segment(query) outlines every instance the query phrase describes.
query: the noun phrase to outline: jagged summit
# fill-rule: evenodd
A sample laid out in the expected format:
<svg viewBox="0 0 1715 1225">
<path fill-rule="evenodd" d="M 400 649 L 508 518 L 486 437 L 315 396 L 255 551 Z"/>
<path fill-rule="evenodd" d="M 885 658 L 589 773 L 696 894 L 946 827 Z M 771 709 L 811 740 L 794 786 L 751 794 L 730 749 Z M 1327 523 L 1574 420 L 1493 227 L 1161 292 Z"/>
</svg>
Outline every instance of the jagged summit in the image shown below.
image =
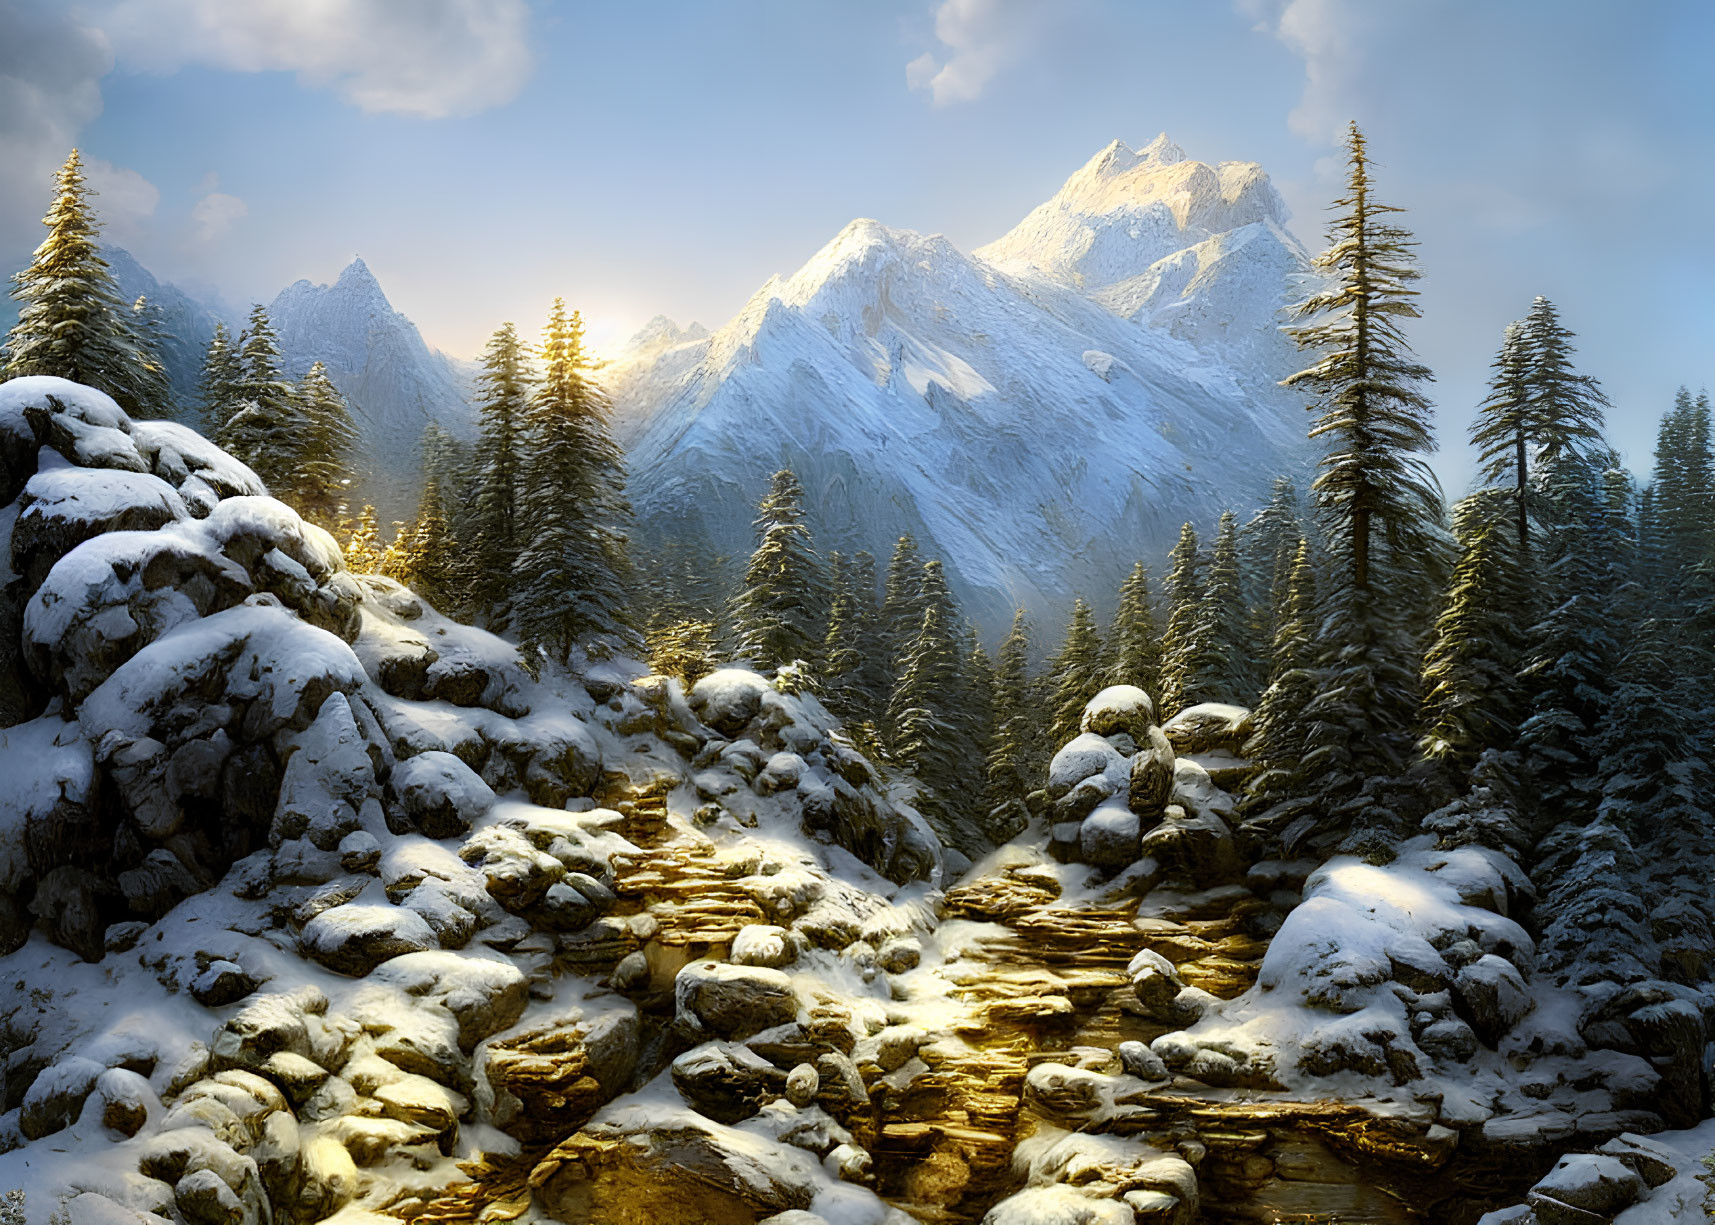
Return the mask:
<svg viewBox="0 0 1715 1225">
<path fill-rule="evenodd" d="M 657 314 L 627 340 L 621 351 L 627 356 L 654 351 L 680 344 L 705 338 L 709 335 L 708 329 L 695 320 L 683 329 L 673 320 L 665 315 Z"/>
<path fill-rule="evenodd" d="M 1239 350 L 1220 333 L 1233 317 L 1277 345 L 1272 318 L 1301 259 L 1284 231 L 1241 243 L 1242 219 L 1284 213 L 1259 167 L 1195 163 L 1164 137 L 1136 150 L 1117 143 L 1097 156 L 1019 228 L 1012 259 L 1003 242 L 967 255 L 942 235 L 924 235 L 863 217 L 847 224 L 792 274 L 770 278 L 726 325 L 704 340 L 633 349 L 605 371 L 644 529 L 707 539 L 715 554 L 739 555 L 750 547 L 752 510 L 773 469 L 790 464 L 803 482 L 821 547 L 882 552 L 905 530 L 943 560 L 964 604 L 994 629 L 1018 606 L 1053 614 L 1074 594 L 1110 591 L 1136 556 L 1165 551 L 1184 516 L 1210 521 L 1222 506 L 1248 507 L 1274 473 L 1295 469 L 1304 451 L 1301 406 L 1277 387 L 1285 356 Z M 1081 274 L 1093 250 L 1114 264 L 1103 279 Z M 1093 295 L 1090 280 L 1131 292 L 1123 305 Z M 1195 249 L 1218 237 L 1228 246 Z"/>
</svg>

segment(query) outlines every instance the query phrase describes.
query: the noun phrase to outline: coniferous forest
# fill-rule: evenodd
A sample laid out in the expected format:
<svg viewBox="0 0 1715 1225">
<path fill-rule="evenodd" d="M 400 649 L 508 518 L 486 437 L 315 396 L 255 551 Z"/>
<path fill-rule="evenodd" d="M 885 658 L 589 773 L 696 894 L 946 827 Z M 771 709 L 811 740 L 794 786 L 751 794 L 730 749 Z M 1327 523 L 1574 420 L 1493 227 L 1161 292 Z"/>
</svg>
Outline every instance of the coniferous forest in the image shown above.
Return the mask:
<svg viewBox="0 0 1715 1225">
<path fill-rule="evenodd" d="M 0 1124 L 7 1220 L 245 1222 L 513 1220 L 808 1225 L 952 1220 L 1007 1225 L 1222 1221 L 1573 1222 L 1702 1220 L 1715 1084 L 1715 787 L 1708 692 L 1715 660 L 1715 452 L 1709 399 L 1689 367 L 1648 462 L 1620 454 L 1607 432 L 1615 407 L 1580 358 L 1575 318 L 1523 286 L 1467 438 L 1438 436 L 1434 373 L 1414 352 L 1424 269 L 1409 220 L 1353 123 L 1323 240 L 1277 328 L 1298 356 L 1270 377 L 1303 410 L 1304 461 L 1158 540 L 1113 533 L 1108 582 L 1003 614 L 962 601 L 972 564 L 941 527 L 865 536 L 827 511 L 847 493 L 787 445 L 751 503 L 748 549 L 633 504 L 640 469 L 580 312 L 556 297 L 538 334 L 505 321 L 483 348 L 464 432 L 430 420 L 418 440 L 415 517 L 386 524 L 370 495 L 368 419 L 316 353 L 287 353 L 265 305 L 214 329 L 196 387 L 167 378 L 160 313 L 120 295 L 79 153 L 60 169 L 34 258 L 15 275 L 0 404 L 0 944 L 14 993 L 0 1011 L 7 1061 Z M 1444 492 L 1429 461 L 1437 446 L 1470 448 L 1476 479 Z"/>
</svg>

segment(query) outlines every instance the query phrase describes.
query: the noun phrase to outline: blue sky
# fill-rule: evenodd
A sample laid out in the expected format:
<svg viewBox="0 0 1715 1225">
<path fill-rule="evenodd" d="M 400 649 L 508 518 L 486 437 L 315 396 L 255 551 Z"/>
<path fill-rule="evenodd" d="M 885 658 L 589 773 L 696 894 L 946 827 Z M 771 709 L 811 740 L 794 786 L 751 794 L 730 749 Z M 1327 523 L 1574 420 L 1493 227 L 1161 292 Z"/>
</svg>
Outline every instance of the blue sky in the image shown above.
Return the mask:
<svg viewBox="0 0 1715 1225">
<path fill-rule="evenodd" d="M 1370 132 L 1384 197 L 1405 207 L 1422 243 L 1425 318 L 1412 335 L 1439 378 L 1447 481 L 1464 480 L 1462 433 L 1502 327 L 1540 292 L 1556 299 L 1615 403 L 1614 434 L 1639 465 L 1674 386 L 1714 382 L 1715 246 L 1709 232 L 1715 4 L 1562 0 L 913 0 L 570 3 L 553 0 L 0 0 L 0 254 L 26 250 L 37 234 L 46 177 L 74 140 L 92 160 L 112 234 L 164 277 L 212 286 L 241 305 L 300 277 L 329 281 L 358 252 L 433 344 L 469 356 L 504 318 L 534 329 L 555 293 L 585 310 L 597 342 L 614 343 L 657 312 L 718 327 L 771 273 L 791 271 L 854 216 L 946 235 L 966 250 L 998 236 L 1113 137 L 1140 144 L 1164 130 L 1197 159 L 1261 161 L 1293 207 L 1298 234 L 1317 246 L 1322 205 L 1337 185 L 1336 135 L 1353 116 Z"/>
</svg>

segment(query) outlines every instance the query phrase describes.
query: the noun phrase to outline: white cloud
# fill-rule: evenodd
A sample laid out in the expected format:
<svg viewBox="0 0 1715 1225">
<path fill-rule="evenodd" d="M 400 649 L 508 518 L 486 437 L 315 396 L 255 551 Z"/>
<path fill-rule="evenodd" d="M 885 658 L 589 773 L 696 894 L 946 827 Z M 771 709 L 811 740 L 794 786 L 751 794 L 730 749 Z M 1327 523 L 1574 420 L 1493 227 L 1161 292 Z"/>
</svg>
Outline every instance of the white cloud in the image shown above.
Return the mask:
<svg viewBox="0 0 1715 1225">
<path fill-rule="evenodd" d="M 905 69 L 909 88 L 928 92 L 937 106 L 977 100 L 996 75 L 1022 58 L 1057 7 L 1031 0 L 942 0 L 934 14 L 935 36 L 945 49 L 942 53 L 927 52 L 912 60 Z"/>
<path fill-rule="evenodd" d="M 191 63 L 239 72 L 291 71 L 306 85 L 331 88 L 361 110 L 434 118 L 475 113 L 513 99 L 531 72 L 533 59 L 528 42 L 529 13 L 525 0 L 101 0 L 91 11 L 122 61 L 165 74 Z"/>
<path fill-rule="evenodd" d="M 191 218 L 196 227 L 198 236 L 203 242 L 210 242 L 224 235 L 240 219 L 248 215 L 248 207 L 243 199 L 226 193 L 212 191 L 201 197 L 191 210 Z"/>
<path fill-rule="evenodd" d="M 102 33 L 40 6 L 15 0 L 0 0 L 0 169 L 0 248 L 13 255 L 21 247 L 33 247 L 42 233 L 38 225 L 52 196 L 54 173 L 75 143 L 82 127 L 101 113 L 100 80 L 113 66 L 113 56 Z"/>
</svg>

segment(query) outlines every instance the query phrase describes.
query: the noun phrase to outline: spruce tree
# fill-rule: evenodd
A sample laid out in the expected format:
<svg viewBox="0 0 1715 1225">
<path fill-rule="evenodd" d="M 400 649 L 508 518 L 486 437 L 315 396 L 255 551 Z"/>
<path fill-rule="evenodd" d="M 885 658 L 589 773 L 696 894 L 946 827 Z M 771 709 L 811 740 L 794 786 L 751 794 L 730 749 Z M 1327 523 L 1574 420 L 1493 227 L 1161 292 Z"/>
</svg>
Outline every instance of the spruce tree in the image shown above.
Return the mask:
<svg viewBox="0 0 1715 1225">
<path fill-rule="evenodd" d="M 753 524 L 758 542 L 745 571 L 742 589 L 733 602 L 734 652 L 761 670 L 770 671 L 798 660 L 817 663 L 826 623 L 828 600 L 826 580 L 805 519 L 802 484 L 788 468 L 775 473 Z"/>
<path fill-rule="evenodd" d="M 891 678 L 895 676 L 904 653 L 920 627 L 922 615 L 921 587 L 922 561 L 915 538 L 908 531 L 898 538 L 887 570 L 882 602 L 879 610 L 881 643 Z"/>
<path fill-rule="evenodd" d="M 1161 647 L 1160 716 L 1163 720 L 1170 718 L 1190 703 L 1186 693 L 1188 655 L 1196 622 L 1202 603 L 1202 565 L 1195 529 L 1188 521 L 1182 527 L 1178 541 L 1171 555 L 1171 567 L 1167 583 L 1169 616 Z"/>
<path fill-rule="evenodd" d="M 1259 684 L 1251 664 L 1258 652 L 1249 640 L 1248 612 L 1243 596 L 1238 565 L 1236 517 L 1229 511 L 1222 514 L 1201 597 L 1196 605 L 1190 629 L 1175 645 L 1175 687 L 1178 700 L 1184 707 L 1210 701 L 1246 706 L 1253 704 Z"/>
<path fill-rule="evenodd" d="M 361 509 L 347 536 L 343 549 L 348 569 L 355 573 L 377 573 L 380 569 L 384 547 L 381 542 L 377 511 L 373 505 L 365 504 Z"/>
<path fill-rule="evenodd" d="M 289 492 L 301 458 L 306 425 L 293 385 L 282 377 L 277 338 L 263 305 L 254 305 L 239 346 L 236 401 L 214 440 L 253 469 L 277 497 Z"/>
<path fill-rule="evenodd" d="M 132 304 L 130 310 L 131 333 L 141 359 L 134 369 L 135 386 L 132 394 L 136 396 L 138 408 L 133 415 L 148 417 L 168 417 L 173 415 L 175 406 L 170 377 L 161 356 L 172 342 L 161 307 L 141 294 Z"/>
<path fill-rule="evenodd" d="M 514 324 L 508 322 L 495 332 L 484 351 L 478 389 L 481 434 L 477 452 L 476 495 L 473 511 L 472 567 L 474 572 L 473 597 L 495 623 L 505 623 L 507 598 L 523 533 L 519 512 L 525 493 L 525 438 L 532 384 L 525 350 Z"/>
<path fill-rule="evenodd" d="M 881 719 L 890 695 L 893 678 L 877 596 L 877 572 L 875 556 L 866 551 L 859 551 L 853 556 L 850 577 L 850 590 L 855 637 L 860 660 L 857 669 L 850 677 L 849 690 L 857 722 L 874 725 Z"/>
<path fill-rule="evenodd" d="M 1025 829 L 1029 818 L 1027 800 L 1044 765 L 1041 706 L 1030 673 L 1030 649 L 1028 624 L 1023 610 L 1016 611 L 1009 633 L 997 651 L 993 685 L 993 735 L 986 764 L 985 798 L 990 835 L 998 844 Z"/>
<path fill-rule="evenodd" d="M 328 378 L 324 364 L 317 360 L 299 381 L 296 390 L 296 403 L 302 430 L 286 492 L 298 510 L 324 527 L 338 521 L 353 481 L 349 461 L 358 444 L 357 431 L 343 397 Z"/>
<path fill-rule="evenodd" d="M 204 432 L 213 437 L 219 436 L 238 403 L 241 368 L 237 352 L 226 324 L 221 322 L 216 325 L 204 358 L 199 389 L 199 395 Z"/>
<path fill-rule="evenodd" d="M 1471 440 L 1477 448 L 1482 474 L 1492 485 L 1505 481 L 1511 485 L 1517 546 L 1522 551 L 1528 548 L 1530 500 L 1530 457 L 1535 423 L 1532 412 L 1527 349 L 1523 322 L 1508 324 L 1500 351 L 1493 363 L 1488 396 L 1480 406 L 1470 432 Z"/>
<path fill-rule="evenodd" d="M 100 224 L 89 202 L 94 193 L 86 184 L 79 152 L 74 148 L 56 176 L 56 194 L 43 220 L 50 234 L 34 252 L 29 265 L 14 275 L 11 296 L 20 303 L 19 317 L 6 340 L 3 373 L 5 379 L 31 375 L 53 375 L 89 385 L 110 395 L 124 412 L 139 417 L 165 416 L 169 407 L 163 397 L 164 373 L 159 356 L 138 331 L 133 309 L 119 298 L 115 282 L 98 244 Z"/>
<path fill-rule="evenodd" d="M 1557 309 L 1547 298 L 1537 296 L 1524 322 L 1532 437 L 1540 466 L 1548 467 L 1576 455 L 1592 463 L 1608 467 L 1615 460 L 1603 434 L 1604 412 L 1609 403 L 1595 378 L 1578 373 L 1572 365 L 1574 333 L 1561 324 Z"/>
<path fill-rule="evenodd" d="M 1075 601 L 1064 641 L 1052 664 L 1051 677 L 1053 688 L 1051 710 L 1050 738 L 1052 750 L 1056 751 L 1078 734 L 1083 710 L 1088 701 L 1103 687 L 1106 671 L 1103 666 L 1102 646 L 1093 611 L 1080 596 Z"/>
<path fill-rule="evenodd" d="M 1329 247 L 1314 262 L 1329 278 L 1294 310 L 1301 322 L 1290 329 L 1300 348 L 1320 353 L 1318 362 L 1284 381 L 1314 392 L 1312 436 L 1328 446 L 1312 489 L 1326 535 L 1332 570 L 1318 664 L 1324 683 L 1311 708 L 1310 759 L 1329 833 L 1353 832 L 1353 849 L 1384 856 L 1415 798 L 1398 781 L 1411 752 L 1417 708 L 1418 629 L 1408 618 L 1429 603 L 1441 547 L 1439 489 L 1422 456 L 1434 449 L 1428 400 L 1419 387 L 1432 376 L 1411 352 L 1402 324 L 1417 315 L 1412 235 L 1389 218 L 1401 210 L 1373 199 L 1365 138 L 1354 123 L 1348 138 L 1349 191 L 1336 202 Z"/>
<path fill-rule="evenodd" d="M 1664 563 L 1669 570 L 1664 576 L 1673 586 L 1683 568 L 1703 560 L 1715 538 L 1715 459 L 1711 452 L 1710 413 L 1706 395 L 1695 400 L 1683 386 L 1676 395 L 1674 405 L 1662 418 L 1656 447 L 1652 505 L 1658 517 Z"/>
<path fill-rule="evenodd" d="M 584 348 L 582 318 L 555 299 L 540 348 L 542 377 L 530 401 L 526 427 L 529 451 L 525 473 L 526 495 L 518 553 L 514 563 L 514 618 L 524 645 L 564 664 L 580 642 L 599 655 L 639 645 L 630 610 L 632 572 L 627 539 L 633 513 L 626 497 L 623 455 L 609 433 L 607 397 L 591 377 L 592 364 Z"/>
<path fill-rule="evenodd" d="M 1109 639 L 1112 662 L 1109 683 L 1133 685 L 1143 689 L 1153 698 L 1160 694 L 1161 670 L 1161 640 L 1150 597 L 1147 567 L 1138 561 L 1121 587 L 1118 605 Z"/>
<path fill-rule="evenodd" d="M 1270 682 L 1258 702 L 1253 716 L 1255 732 L 1243 751 L 1260 767 L 1248 785 L 1246 803 L 1254 810 L 1292 816 L 1305 804 L 1307 776 L 1303 767 L 1308 750 L 1308 726 L 1305 713 L 1318 692 L 1316 588 L 1309 541 L 1300 538 L 1278 614 L 1270 658 Z"/>
<path fill-rule="evenodd" d="M 863 703 L 856 689 L 860 672 L 864 665 L 862 631 L 857 610 L 852 565 L 841 551 L 834 550 L 828 556 L 829 598 L 827 626 L 820 654 L 823 661 L 820 692 L 826 705 L 844 721 L 856 721 L 856 711 Z"/>
<path fill-rule="evenodd" d="M 961 800 L 957 788 L 965 765 L 954 702 L 961 686 L 960 638 L 949 616 L 951 602 L 931 590 L 923 603 L 923 617 L 905 650 L 899 675 L 891 696 L 886 717 L 892 759 L 919 781 L 918 805 L 939 831 L 950 835 L 954 811 Z M 921 592 L 925 580 L 945 591 L 938 560 L 926 563 L 918 587 Z"/>
<path fill-rule="evenodd" d="M 462 602 L 457 579 L 458 571 L 453 537 L 450 531 L 438 480 L 431 474 L 426 479 L 421 493 L 417 515 L 407 534 L 405 570 L 408 576 L 404 581 L 438 610 L 448 615 L 456 615 Z"/>
<path fill-rule="evenodd" d="M 1262 650 L 1274 640 L 1277 612 L 1285 601 L 1299 541 L 1305 536 L 1297 488 L 1291 477 L 1279 476 L 1273 483 L 1269 501 L 1240 530 L 1240 569 L 1250 614 L 1252 639 Z"/>
<path fill-rule="evenodd" d="M 1517 677 L 1525 644 L 1522 632 L 1528 607 L 1519 566 L 1519 548 L 1493 498 L 1480 492 L 1461 502 L 1455 513 L 1455 532 L 1463 544 L 1425 659 L 1423 672 L 1424 710 L 1421 749 L 1425 757 L 1447 767 L 1448 782 L 1461 783 L 1484 751 L 1510 747 L 1522 717 L 1522 694 Z"/>
</svg>

